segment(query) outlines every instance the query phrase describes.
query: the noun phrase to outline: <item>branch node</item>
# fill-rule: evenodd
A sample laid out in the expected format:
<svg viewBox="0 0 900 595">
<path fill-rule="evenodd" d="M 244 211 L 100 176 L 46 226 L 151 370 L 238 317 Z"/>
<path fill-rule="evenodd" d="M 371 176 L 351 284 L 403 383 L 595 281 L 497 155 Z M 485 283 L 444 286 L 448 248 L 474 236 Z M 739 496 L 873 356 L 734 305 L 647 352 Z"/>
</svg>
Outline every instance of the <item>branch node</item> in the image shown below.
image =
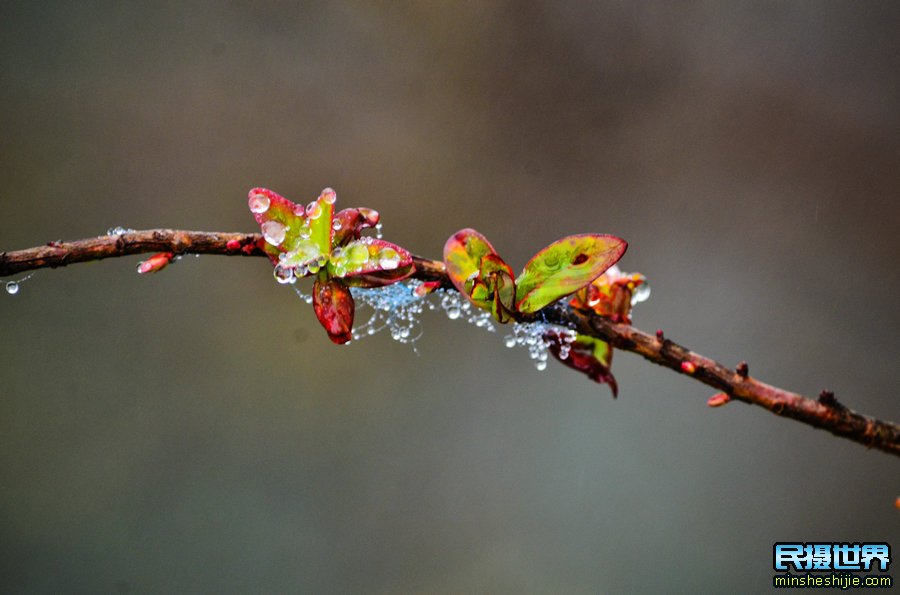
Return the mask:
<svg viewBox="0 0 900 595">
<path fill-rule="evenodd" d="M 656 332 L 656 336 L 657 340 L 661 343 L 665 341 L 665 337 L 664 333 L 662 329 L 657 329 Z"/>
<path fill-rule="evenodd" d="M 818 400 L 819 403 L 827 407 L 838 410 L 844 410 L 847 408 L 837 400 L 833 391 L 827 390 L 822 390 L 819 395 Z"/>
<path fill-rule="evenodd" d="M 742 378 L 747 378 L 749 374 L 749 367 L 746 361 L 741 361 L 736 367 L 736 373 Z"/>
</svg>

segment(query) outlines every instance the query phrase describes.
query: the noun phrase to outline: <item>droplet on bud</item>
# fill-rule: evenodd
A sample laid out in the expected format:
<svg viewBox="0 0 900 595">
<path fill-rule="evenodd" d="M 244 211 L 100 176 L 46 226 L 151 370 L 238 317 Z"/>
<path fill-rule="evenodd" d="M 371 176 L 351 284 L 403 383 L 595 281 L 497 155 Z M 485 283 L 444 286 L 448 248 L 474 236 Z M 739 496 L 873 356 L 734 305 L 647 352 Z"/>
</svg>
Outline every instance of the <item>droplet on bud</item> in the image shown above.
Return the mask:
<svg viewBox="0 0 900 595">
<path fill-rule="evenodd" d="M 447 318 L 453 319 L 457 319 L 461 316 L 461 311 L 459 307 L 455 306 L 450 307 L 446 309 Z"/>
<path fill-rule="evenodd" d="M 270 245 L 278 246 L 285 239 L 286 229 L 284 225 L 276 221 L 266 221 L 261 226 L 261 230 L 264 238 Z"/>
<path fill-rule="evenodd" d="M 19 286 L 18 282 L 14 281 L 10 281 L 6 283 L 5 288 L 8 294 L 13 295 L 17 294 L 19 290 Z"/>
<path fill-rule="evenodd" d="M 295 280 L 293 268 L 283 266 L 280 264 L 274 267 L 273 273 L 275 278 L 278 283 L 283 284 L 287 284 L 292 282 Z"/>
<path fill-rule="evenodd" d="M 538 371 L 544 371 L 547 367 L 547 361 L 544 359 L 540 359 L 535 362 L 535 366 Z"/>
<path fill-rule="evenodd" d="M 330 204 L 334 204 L 336 201 L 336 192 L 332 188 L 328 187 L 320 192 L 320 197 L 325 203 Z"/>
<path fill-rule="evenodd" d="M 172 252 L 156 253 L 146 260 L 138 263 L 136 269 L 139 274 L 143 274 L 157 272 L 167 266 L 172 261 L 175 256 Z"/>
<path fill-rule="evenodd" d="M 258 193 L 249 197 L 248 204 L 250 211 L 257 214 L 266 212 L 270 206 L 270 198 L 264 194 Z"/>
<path fill-rule="evenodd" d="M 342 229 L 342 224 L 340 220 L 335 218 L 332 224 L 332 228 L 334 231 L 338 231 Z"/>
</svg>

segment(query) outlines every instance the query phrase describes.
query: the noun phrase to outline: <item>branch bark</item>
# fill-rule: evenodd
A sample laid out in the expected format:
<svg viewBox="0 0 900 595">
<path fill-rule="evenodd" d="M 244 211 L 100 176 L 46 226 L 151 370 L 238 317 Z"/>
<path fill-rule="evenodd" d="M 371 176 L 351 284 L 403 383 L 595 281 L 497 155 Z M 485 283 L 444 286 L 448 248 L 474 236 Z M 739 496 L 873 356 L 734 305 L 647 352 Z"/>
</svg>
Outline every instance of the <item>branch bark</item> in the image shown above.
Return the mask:
<svg viewBox="0 0 900 595">
<path fill-rule="evenodd" d="M 654 363 L 688 376 L 726 394 L 732 399 L 765 408 L 771 412 L 900 457 L 900 424 L 857 413 L 837 401 L 831 393 L 824 391 L 817 400 L 769 385 L 750 377 L 745 363 L 732 369 L 663 337 L 661 333 L 654 336 L 627 325 L 567 306 L 553 305 L 531 317 L 572 328 L 581 333 L 605 340 L 618 349 L 635 353 Z M 263 256 L 260 234 L 207 232 L 158 229 L 89 238 L 71 242 L 51 242 L 46 245 L 12 252 L 0 252 L 0 277 L 45 268 L 54 268 L 76 263 L 143 253 L 164 252 L 237 256 Z M 416 271 L 413 277 L 426 281 L 440 281 L 447 289 L 451 287 L 442 262 L 414 256 Z"/>
</svg>

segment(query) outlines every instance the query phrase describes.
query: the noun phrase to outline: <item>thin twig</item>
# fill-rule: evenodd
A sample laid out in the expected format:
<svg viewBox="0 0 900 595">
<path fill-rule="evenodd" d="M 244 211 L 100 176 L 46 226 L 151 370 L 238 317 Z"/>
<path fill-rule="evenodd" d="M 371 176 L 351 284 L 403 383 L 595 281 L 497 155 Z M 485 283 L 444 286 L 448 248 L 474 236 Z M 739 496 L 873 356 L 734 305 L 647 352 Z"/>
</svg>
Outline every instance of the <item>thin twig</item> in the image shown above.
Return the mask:
<svg viewBox="0 0 900 595">
<path fill-rule="evenodd" d="M 708 385 L 736 400 L 762 407 L 779 416 L 787 417 L 876 449 L 900 456 L 900 425 L 857 413 L 843 405 L 828 391 L 813 399 L 766 384 L 749 376 L 746 364 L 742 362 L 736 369 L 730 369 L 713 360 L 693 352 L 658 333 L 654 336 L 627 325 L 566 306 L 546 307 L 539 315 L 542 319 L 609 342 L 616 348 L 638 354 L 648 360 Z M 204 232 L 158 229 L 103 236 L 70 242 L 51 242 L 46 245 L 12 252 L 0 252 L 0 277 L 43 268 L 53 268 L 75 263 L 142 253 L 165 252 L 241 256 L 263 256 L 260 234 Z M 451 287 L 442 262 L 414 256 L 416 278 L 428 281 L 440 281 L 445 287 Z"/>
</svg>

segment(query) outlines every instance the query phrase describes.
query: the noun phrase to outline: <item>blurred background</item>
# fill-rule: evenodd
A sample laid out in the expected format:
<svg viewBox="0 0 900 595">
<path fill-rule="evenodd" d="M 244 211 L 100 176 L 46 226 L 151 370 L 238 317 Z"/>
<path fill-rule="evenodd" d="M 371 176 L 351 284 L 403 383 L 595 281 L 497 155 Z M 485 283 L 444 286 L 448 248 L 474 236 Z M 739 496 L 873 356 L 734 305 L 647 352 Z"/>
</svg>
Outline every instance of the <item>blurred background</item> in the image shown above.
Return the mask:
<svg viewBox="0 0 900 595">
<path fill-rule="evenodd" d="M 480 229 L 516 269 L 551 240 L 577 232 L 611 232 L 631 242 L 621 267 L 648 275 L 653 296 L 635 310 L 635 326 L 666 335 L 730 366 L 746 358 L 753 376 L 812 396 L 827 387 L 854 409 L 897 421 L 900 233 L 900 7 L 893 2 L 756 3 L 508 2 L 345 3 L 29 1 L 0 5 L 0 251 L 103 234 L 111 227 L 255 231 L 245 192 L 258 184 L 305 203 L 332 185 L 342 206 L 369 206 L 382 212 L 385 237 L 425 256 L 439 257 L 445 238 L 462 226 Z M 539 373 L 524 352 L 469 324 L 426 312 L 417 354 L 385 333 L 342 347 L 331 344 L 302 299 L 275 283 L 264 259 L 186 258 L 159 275 L 136 276 L 138 256 L 39 272 L 0 304 L 0 591 L 17 593 L 484 592 L 761 592 L 771 585 L 773 541 L 887 541 L 900 548 L 898 459 L 742 404 L 709 410 L 710 389 L 623 352 L 614 359 L 621 397 L 554 362 Z"/>
</svg>

